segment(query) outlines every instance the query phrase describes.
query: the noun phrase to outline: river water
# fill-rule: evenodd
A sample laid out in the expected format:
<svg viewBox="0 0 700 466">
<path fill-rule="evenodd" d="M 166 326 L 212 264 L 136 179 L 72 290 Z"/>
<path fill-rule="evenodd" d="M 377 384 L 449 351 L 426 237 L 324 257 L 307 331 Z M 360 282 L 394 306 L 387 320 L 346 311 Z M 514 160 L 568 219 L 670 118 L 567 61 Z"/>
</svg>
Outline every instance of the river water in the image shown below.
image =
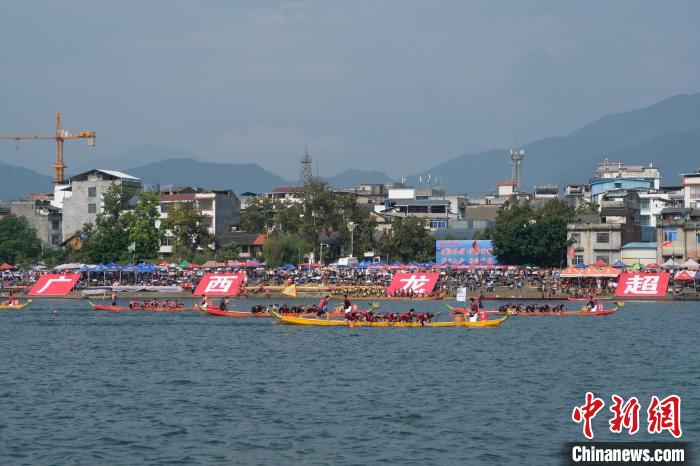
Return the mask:
<svg viewBox="0 0 700 466">
<path fill-rule="evenodd" d="M 698 439 L 700 411 L 699 303 L 630 303 L 612 317 L 516 317 L 495 329 L 410 329 L 294 327 L 272 323 L 271 319 L 216 318 L 195 313 L 109 313 L 92 311 L 83 301 L 38 301 L 24 311 L 0 311 L 0 464 L 248 464 L 394 464 L 398 465 L 499 464 L 560 464 L 563 441 L 583 441 L 581 427 L 570 420 L 572 407 L 582 404 L 586 390 L 606 400 L 606 407 L 592 423 L 597 440 L 672 440 L 671 434 L 612 434 L 608 430 L 610 395 L 637 396 L 642 404 L 641 431 L 646 429 L 646 407 L 652 394 L 662 397 L 675 393 L 682 397 L 683 440 Z M 442 302 L 386 302 L 381 309 L 445 310 Z M 236 308 L 246 311 L 252 302 L 236 301 Z"/>
</svg>

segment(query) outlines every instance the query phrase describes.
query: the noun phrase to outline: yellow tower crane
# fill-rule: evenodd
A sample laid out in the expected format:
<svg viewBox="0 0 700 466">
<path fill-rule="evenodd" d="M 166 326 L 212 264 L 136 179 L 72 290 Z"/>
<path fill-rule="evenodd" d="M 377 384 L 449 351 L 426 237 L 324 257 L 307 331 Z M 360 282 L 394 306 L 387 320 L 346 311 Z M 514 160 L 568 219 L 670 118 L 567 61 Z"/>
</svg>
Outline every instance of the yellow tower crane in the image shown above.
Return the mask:
<svg viewBox="0 0 700 466">
<path fill-rule="evenodd" d="M 30 134 L 0 133 L 0 140 L 13 140 L 18 141 L 23 140 L 46 139 L 54 139 L 56 142 L 56 149 L 55 162 L 53 166 L 55 173 L 55 184 L 61 184 L 64 182 L 64 174 L 66 166 L 64 163 L 63 148 L 64 140 L 71 139 L 86 139 L 90 147 L 95 147 L 96 131 L 81 131 L 76 134 L 68 132 L 62 128 L 60 111 L 55 113 L 56 125 L 56 133 Z"/>
</svg>

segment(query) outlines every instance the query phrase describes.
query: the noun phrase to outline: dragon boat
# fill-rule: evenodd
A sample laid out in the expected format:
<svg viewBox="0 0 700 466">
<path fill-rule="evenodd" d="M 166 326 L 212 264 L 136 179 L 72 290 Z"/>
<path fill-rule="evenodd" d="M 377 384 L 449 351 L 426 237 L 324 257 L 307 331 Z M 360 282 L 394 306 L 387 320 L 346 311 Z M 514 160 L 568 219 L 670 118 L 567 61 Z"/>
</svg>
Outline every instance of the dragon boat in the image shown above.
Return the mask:
<svg viewBox="0 0 700 466">
<path fill-rule="evenodd" d="M 18 310 L 26 308 L 30 304 L 32 303 L 32 300 L 29 300 L 25 302 L 20 304 L 4 304 L 0 305 L 0 309 L 5 310 Z"/>
<path fill-rule="evenodd" d="M 127 311 L 142 311 L 165 312 L 195 311 L 201 310 L 198 307 L 183 307 L 175 308 L 153 307 L 137 307 L 135 308 L 119 306 L 103 305 L 94 304 L 90 300 L 88 302 L 94 310 L 101 311 L 110 311 L 114 312 Z"/>
<path fill-rule="evenodd" d="M 496 319 L 486 320 L 471 322 L 460 321 L 448 322 L 434 322 L 422 324 L 418 322 L 387 322 L 381 321 L 377 322 L 355 321 L 335 320 L 319 318 L 310 318 L 286 316 L 278 314 L 273 311 L 271 313 L 283 323 L 294 325 L 319 326 L 352 327 L 452 327 L 499 327 L 509 316 Z"/>
<path fill-rule="evenodd" d="M 614 314 L 618 310 L 626 304 L 622 301 L 617 303 L 612 309 L 602 309 L 595 311 L 591 311 L 585 308 L 577 311 L 554 311 L 548 312 L 536 311 L 532 312 L 520 311 L 509 311 L 487 310 L 485 312 L 492 315 L 506 315 L 529 316 L 602 316 Z M 449 309 L 458 314 L 469 314 L 469 309 L 458 308 L 446 305 Z"/>
</svg>

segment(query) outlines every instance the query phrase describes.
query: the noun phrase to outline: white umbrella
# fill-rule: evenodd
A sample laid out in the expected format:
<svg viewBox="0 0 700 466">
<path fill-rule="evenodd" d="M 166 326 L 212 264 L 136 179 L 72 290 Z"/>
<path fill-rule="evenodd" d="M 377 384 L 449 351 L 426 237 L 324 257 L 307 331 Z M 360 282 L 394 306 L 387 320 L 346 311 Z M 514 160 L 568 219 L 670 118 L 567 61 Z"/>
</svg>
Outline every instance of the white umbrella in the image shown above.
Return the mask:
<svg viewBox="0 0 700 466">
<path fill-rule="evenodd" d="M 668 268 L 677 268 L 678 266 L 678 264 L 671 258 L 670 257 L 667 261 L 662 264 L 663 267 Z"/>
</svg>

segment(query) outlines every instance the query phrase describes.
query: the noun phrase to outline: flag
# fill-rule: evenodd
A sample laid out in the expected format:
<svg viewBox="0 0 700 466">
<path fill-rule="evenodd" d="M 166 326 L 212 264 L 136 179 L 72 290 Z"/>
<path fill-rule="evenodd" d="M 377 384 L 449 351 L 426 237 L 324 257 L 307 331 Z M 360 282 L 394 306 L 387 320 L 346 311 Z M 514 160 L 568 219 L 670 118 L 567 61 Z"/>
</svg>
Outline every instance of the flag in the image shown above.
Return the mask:
<svg viewBox="0 0 700 466">
<path fill-rule="evenodd" d="M 664 241 L 666 242 L 662 242 L 661 245 L 662 248 L 666 247 L 670 247 L 673 246 L 673 241 Z"/>
<path fill-rule="evenodd" d="M 569 259 L 573 259 L 575 256 L 575 248 L 574 246 L 570 246 L 567 250 L 567 256 Z"/>
<path fill-rule="evenodd" d="M 474 240 L 472 244 L 472 248 L 473 250 L 477 250 L 478 248 L 478 244 L 477 240 Z"/>
<path fill-rule="evenodd" d="M 284 295 L 290 296 L 292 297 L 296 297 L 297 295 L 296 285 L 292 284 L 284 288 L 281 292 Z"/>
<path fill-rule="evenodd" d="M 135 241 L 130 244 L 129 245 L 127 249 L 130 252 L 135 252 L 136 246 L 136 245 Z"/>
</svg>

